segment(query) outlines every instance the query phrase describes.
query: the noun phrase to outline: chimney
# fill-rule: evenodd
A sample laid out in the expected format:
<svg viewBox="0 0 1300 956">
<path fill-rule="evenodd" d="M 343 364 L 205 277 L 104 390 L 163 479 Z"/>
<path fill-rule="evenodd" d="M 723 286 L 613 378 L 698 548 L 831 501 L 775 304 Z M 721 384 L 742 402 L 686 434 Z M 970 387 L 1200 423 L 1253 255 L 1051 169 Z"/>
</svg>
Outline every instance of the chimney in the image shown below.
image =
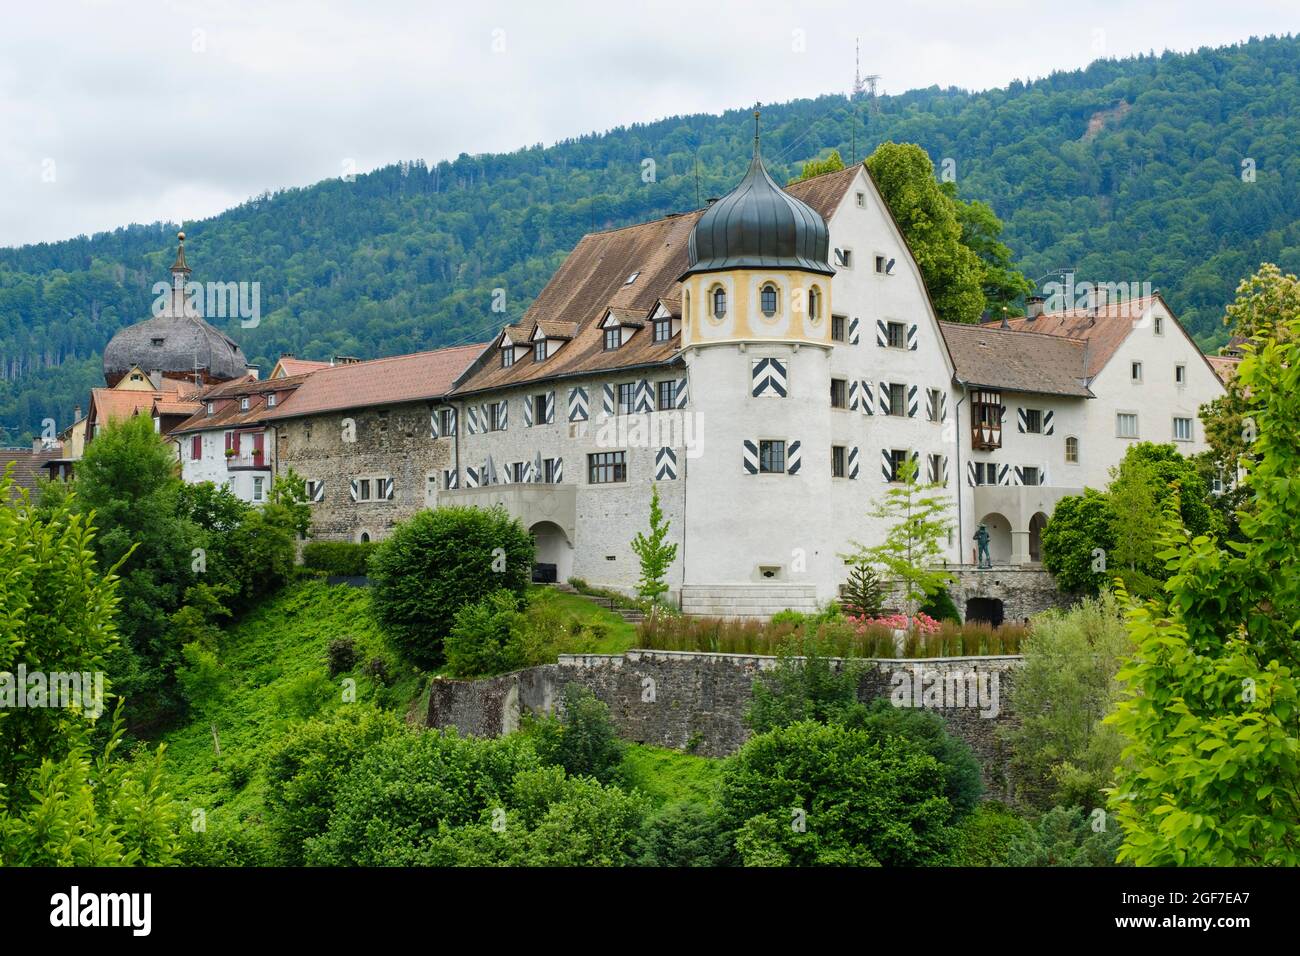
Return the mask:
<svg viewBox="0 0 1300 956">
<path fill-rule="evenodd" d="M 74 412 L 73 421 L 74 423 L 81 420 L 82 416 L 82 410 L 79 404 L 74 407 Z"/>
<path fill-rule="evenodd" d="M 249 378 L 255 381 L 259 379 L 260 375 L 260 367 L 256 364 L 248 363 L 246 366 L 246 370 Z"/>
<path fill-rule="evenodd" d="M 335 355 L 332 360 L 331 364 L 336 366 L 345 365 L 356 364 L 360 362 L 359 358 L 353 356 Z"/>
<path fill-rule="evenodd" d="M 1045 298 L 1039 294 L 1034 294 L 1027 297 L 1026 302 L 1026 316 L 1029 321 L 1033 321 L 1044 313 Z"/>
<path fill-rule="evenodd" d="M 161 390 L 162 376 L 162 371 L 159 369 L 152 369 L 147 373 L 154 390 Z"/>
</svg>

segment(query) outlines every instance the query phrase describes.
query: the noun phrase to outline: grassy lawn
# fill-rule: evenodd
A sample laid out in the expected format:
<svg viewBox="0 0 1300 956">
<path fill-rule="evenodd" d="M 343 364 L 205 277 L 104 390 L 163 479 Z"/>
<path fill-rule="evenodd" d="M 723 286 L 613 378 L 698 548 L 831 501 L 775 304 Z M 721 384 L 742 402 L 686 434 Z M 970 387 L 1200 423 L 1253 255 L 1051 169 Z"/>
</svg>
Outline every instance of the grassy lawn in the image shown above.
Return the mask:
<svg viewBox="0 0 1300 956">
<path fill-rule="evenodd" d="M 709 803 L 715 798 L 724 760 L 698 756 L 666 748 L 640 744 L 629 744 L 622 767 L 627 785 L 637 787 L 659 805 L 682 801 Z"/>
<path fill-rule="evenodd" d="M 637 645 L 637 633 L 635 625 L 624 620 L 618 614 L 597 605 L 577 594 L 556 591 L 553 592 L 557 605 L 564 614 L 574 616 L 584 623 L 598 622 L 604 625 L 608 632 L 607 636 L 598 643 L 594 652 L 602 654 L 619 654 Z"/>
</svg>

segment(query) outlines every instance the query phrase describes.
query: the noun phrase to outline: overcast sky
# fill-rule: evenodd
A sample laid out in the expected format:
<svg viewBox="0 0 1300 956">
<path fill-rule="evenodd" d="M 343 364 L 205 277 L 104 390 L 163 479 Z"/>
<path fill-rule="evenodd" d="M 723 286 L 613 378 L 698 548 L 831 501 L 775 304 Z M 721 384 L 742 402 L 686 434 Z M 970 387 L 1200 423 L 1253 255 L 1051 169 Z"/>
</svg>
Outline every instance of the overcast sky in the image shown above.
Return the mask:
<svg viewBox="0 0 1300 956">
<path fill-rule="evenodd" d="M 648 3 L 545 0 L 526 2 L 155 2 L 151 0 L 7 3 L 0 26 L 0 246 L 59 239 L 136 222 L 205 218 L 266 189 L 302 185 L 341 174 L 350 161 L 358 173 L 402 159 L 439 160 L 467 152 L 501 151 L 640 121 L 848 91 L 853 80 L 855 35 L 861 37 L 864 72 L 879 73 L 885 93 L 932 85 L 983 89 L 1085 65 L 1095 58 L 1166 49 L 1184 50 L 1297 30 L 1297 0 L 1143 2 L 990 0 L 791 3 L 697 0 Z"/>
</svg>

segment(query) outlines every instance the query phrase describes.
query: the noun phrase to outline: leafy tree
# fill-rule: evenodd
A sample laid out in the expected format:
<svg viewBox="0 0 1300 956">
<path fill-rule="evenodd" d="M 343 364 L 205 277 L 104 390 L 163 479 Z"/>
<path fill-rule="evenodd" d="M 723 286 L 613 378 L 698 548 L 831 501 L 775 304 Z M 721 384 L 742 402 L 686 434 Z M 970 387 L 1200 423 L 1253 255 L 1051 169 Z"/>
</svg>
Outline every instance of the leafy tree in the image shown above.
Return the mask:
<svg viewBox="0 0 1300 956">
<path fill-rule="evenodd" d="M 577 684 L 567 684 L 563 690 L 558 714 L 540 722 L 535 733 L 536 750 L 543 763 L 561 766 L 570 776 L 589 776 L 603 783 L 611 783 L 618 775 L 626 747 L 619 739 L 607 706 L 589 690 Z"/>
<path fill-rule="evenodd" d="M 447 507 L 420 512 L 398 526 L 392 535 L 377 547 L 369 563 L 375 616 L 400 652 L 418 666 L 431 667 L 441 662 L 443 640 L 453 627 L 456 613 L 465 605 L 476 603 L 498 589 L 507 589 L 522 599 L 531 577 L 534 554 L 534 541 L 518 521 L 499 508 Z"/>
<path fill-rule="evenodd" d="M 28 672 L 102 675 L 119 642 L 115 618 L 120 584 L 112 568 L 101 574 L 93 553 L 95 533 L 92 517 L 78 512 L 69 498 L 42 513 L 31 506 L 26 493 L 16 493 L 9 468 L 0 473 L 0 628 L 0 674 L 11 675 L 9 688 L 0 680 L 0 797 L 6 788 L 16 788 L 45 759 L 62 760 L 89 716 L 59 707 L 19 707 L 4 695 L 16 694 L 19 667 Z"/>
<path fill-rule="evenodd" d="M 1104 789 L 1111 784 L 1123 744 L 1121 734 L 1102 720 L 1113 711 L 1121 692 L 1116 673 L 1133 648 L 1114 597 L 1106 593 L 1099 599 L 1089 598 L 1068 611 L 1052 611 L 1035 616 L 1033 629 L 1022 644 L 1024 663 L 1010 691 L 1010 705 L 1019 722 L 1001 734 L 1009 749 L 1008 769 L 1018 802 L 1045 811 L 1056 805 L 1079 805 L 1089 809 L 1104 806 Z"/>
<path fill-rule="evenodd" d="M 1043 565 L 1053 575 L 1058 586 L 1064 591 L 1095 596 L 1109 580 L 1106 570 L 1106 556 L 1115 548 L 1113 516 L 1107 496 L 1094 489 L 1086 488 L 1081 496 L 1066 496 L 1059 500 L 1041 536 Z"/>
<path fill-rule="evenodd" d="M 912 621 L 920 604 L 931 594 L 952 581 L 952 575 L 938 566 L 943 560 L 943 543 L 951 526 L 947 515 L 952 503 L 948 498 L 936 493 L 942 486 L 920 484 L 917 479 L 917 463 L 910 455 L 899 468 L 899 480 L 872 509 L 870 516 L 892 522 L 881 544 L 868 547 L 856 542 L 850 542 L 857 549 L 849 558 L 854 563 L 867 563 L 881 567 L 889 578 L 899 582 L 907 616 Z"/>
<path fill-rule="evenodd" d="M 160 441 L 147 417 L 135 416 L 102 429 L 88 445 L 78 464 L 74 499 L 83 513 L 94 513 L 99 530 L 93 545 L 100 566 L 117 568 L 120 575 L 118 625 L 125 640 L 123 650 L 108 665 L 119 693 L 136 700 L 133 718 L 149 720 L 181 705 L 174 672 L 181 661 L 181 646 L 170 631 L 169 618 L 180 606 L 186 588 L 195 581 L 192 550 L 202 542 L 198 527 L 180 510 L 181 485 L 174 454 Z"/>
<path fill-rule="evenodd" d="M 482 602 L 463 606 L 456 614 L 451 630 L 444 644 L 448 672 L 452 677 L 464 678 L 486 676 L 508 672 L 524 665 L 521 652 L 525 618 L 519 609 L 519 599 L 513 592 L 502 589 L 489 594 Z"/>
<path fill-rule="evenodd" d="M 693 802 L 678 802 L 667 805 L 645 821 L 635 845 L 635 865 L 652 867 L 714 867 L 735 865 L 736 857 L 730 834 L 723 827 L 717 810 L 714 806 Z"/>
<path fill-rule="evenodd" d="M 1034 290 L 1034 284 L 1015 268 L 1013 252 L 999 239 L 1004 227 L 990 206 L 978 200 L 964 201 L 958 198 L 955 182 L 944 182 L 940 187 L 953 202 L 961 226 L 960 241 L 979 258 L 981 273 L 980 283 L 986 310 L 999 317 Z"/>
<path fill-rule="evenodd" d="M 808 160 L 803 164 L 799 175 L 789 180 L 789 185 L 828 173 L 844 169 L 845 165 L 838 150 L 831 150 L 824 158 Z"/>
<path fill-rule="evenodd" d="M 289 466 L 284 473 L 276 477 L 270 490 L 269 501 L 272 506 L 282 510 L 284 524 L 299 536 L 305 536 L 310 529 L 312 512 L 307 493 L 305 480 Z"/>
<path fill-rule="evenodd" d="M 1110 571 L 1121 576 L 1131 591 L 1144 594 L 1152 593 L 1160 585 L 1155 575 L 1159 573 L 1158 562 L 1155 553 L 1158 547 L 1159 511 L 1157 507 L 1156 482 L 1153 470 L 1147 462 L 1126 459 L 1120 466 L 1112 469 L 1112 480 L 1107 490 L 1106 498 L 1111 520 L 1114 545 L 1107 557 Z"/>
<path fill-rule="evenodd" d="M 899 226 L 916 261 L 935 309 L 941 319 L 959 322 L 977 322 L 985 305 L 982 285 L 985 271 L 977 254 L 961 242 L 963 228 L 954 201 L 940 186 L 935 177 L 933 164 L 923 148 L 914 144 L 885 142 L 865 161 L 868 169 Z"/>
<path fill-rule="evenodd" d="M 1300 543 L 1295 536 L 1295 477 L 1300 461 L 1300 316 L 1277 316 L 1280 332 L 1243 361 L 1238 373 L 1259 433 L 1246 477 L 1254 508 L 1240 516 L 1243 541 L 1224 551 L 1205 535 L 1188 540 L 1180 525 L 1176 500 L 1167 504 L 1163 556 L 1172 572 L 1164 591 L 1146 602 L 1130 601 L 1128 622 L 1137 651 L 1118 674 L 1125 693 L 1109 722 L 1129 740 L 1109 801 L 1125 833 L 1119 859 L 1141 865 L 1295 865 L 1300 862 L 1300 794 L 1292 783 L 1300 777 L 1300 734 L 1295 727 L 1300 700 L 1295 674 L 1300 662 L 1294 623 L 1300 619 L 1300 580 L 1293 572 L 1300 558 Z"/>
<path fill-rule="evenodd" d="M 719 800 L 723 821 L 736 835 L 736 847 L 745 865 L 790 866 L 831 865 L 836 866 L 921 865 L 939 862 L 945 853 L 954 811 L 945 793 L 945 778 L 940 762 L 901 737 L 873 738 L 867 731 L 804 720 L 751 738 L 729 762 L 723 776 Z"/>
<path fill-rule="evenodd" d="M 652 484 L 649 522 L 650 526 L 649 537 L 638 531 L 632 542 L 632 548 L 639 558 L 641 575 L 638 585 L 638 594 L 654 603 L 669 589 L 665 579 L 666 572 L 677 556 L 678 544 L 666 542 L 670 524 L 663 516 L 657 484 Z"/>
<path fill-rule="evenodd" d="M 826 645 L 815 636 L 806 633 L 800 638 L 793 637 L 778 648 L 778 659 L 774 667 L 759 674 L 753 685 L 751 701 L 745 721 L 754 732 L 761 733 L 802 721 L 811 720 L 826 722 L 841 720 L 848 709 L 857 704 L 857 691 L 862 675 L 862 667 L 852 662 L 837 662 L 828 655 Z"/>
</svg>

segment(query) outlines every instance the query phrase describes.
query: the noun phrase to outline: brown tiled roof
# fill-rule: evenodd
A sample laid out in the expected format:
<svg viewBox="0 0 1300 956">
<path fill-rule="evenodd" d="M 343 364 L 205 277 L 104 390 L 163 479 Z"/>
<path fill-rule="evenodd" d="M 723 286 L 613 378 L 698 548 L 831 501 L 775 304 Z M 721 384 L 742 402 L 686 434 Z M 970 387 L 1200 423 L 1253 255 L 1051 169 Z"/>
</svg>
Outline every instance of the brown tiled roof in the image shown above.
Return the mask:
<svg viewBox="0 0 1300 956">
<path fill-rule="evenodd" d="M 547 338 L 556 339 L 572 339 L 577 332 L 578 326 L 576 322 L 549 320 L 539 320 L 536 324 Z"/>
<path fill-rule="evenodd" d="M 1100 373 L 1137 324 L 1158 301 L 1169 315 L 1178 332 L 1195 344 L 1159 293 L 1155 291 L 1152 295 L 1134 298 L 1125 302 L 1112 302 L 1093 310 L 1088 308 L 1046 313 L 1033 320 L 1023 317 L 1010 319 L 1008 323 L 1013 330 L 1034 332 L 1086 341 L 1088 346 L 1087 376 L 1090 380 Z M 1197 352 L 1213 370 L 1212 364 L 1197 345 Z"/>
<path fill-rule="evenodd" d="M 203 404 L 199 402 L 183 401 L 169 401 L 157 400 L 153 407 L 156 412 L 163 415 L 191 415 L 203 408 Z"/>
<path fill-rule="evenodd" d="M 1220 379 L 1225 385 L 1235 377 L 1242 360 L 1239 356 L 1213 355 L 1206 358 L 1208 362 Z"/>
<path fill-rule="evenodd" d="M 247 379 L 213 385 L 202 394 L 201 400 L 193 405 L 191 415 L 168 433 L 173 435 L 217 429 L 238 428 L 251 428 L 263 423 L 268 416 L 268 411 L 273 412 L 280 407 L 279 403 L 272 409 L 266 407 L 266 396 L 270 393 L 289 392 L 290 396 L 316 372 L 309 372 L 297 375 L 265 380 Z M 240 410 L 240 399 L 249 397 L 249 409 Z M 208 401 L 215 404 L 214 413 L 208 416 L 206 408 Z M 279 402 L 287 402 L 288 398 L 280 397 Z"/>
<path fill-rule="evenodd" d="M 91 406 L 93 410 L 92 425 L 121 420 L 135 414 L 150 413 L 155 399 L 162 397 L 163 393 L 150 390 L 128 390 L 108 388 L 97 388 L 92 390 Z"/>
<path fill-rule="evenodd" d="M 17 497 L 17 490 L 23 489 L 34 493 L 38 479 L 49 477 L 43 469 L 44 464 L 48 461 L 59 458 L 62 454 L 62 445 L 52 449 L 39 451 L 27 449 L 0 448 L 0 476 L 4 475 L 8 466 L 12 464 L 11 476 L 15 482 L 11 494 L 11 500 Z"/>
<path fill-rule="evenodd" d="M 572 329 L 572 340 L 539 364 L 529 354 L 502 368 L 498 348 L 485 351 L 456 386 L 455 395 L 550 378 L 667 363 L 678 356 L 679 336 L 657 344 L 642 326 L 661 301 L 675 317 L 681 314 L 681 289 L 678 279 L 688 267 L 687 245 L 691 231 L 704 210 L 697 210 L 619 229 L 589 234 L 581 239 L 515 327 L 530 335 L 539 322 L 544 330 L 561 321 Z M 829 220 L 861 166 L 856 165 L 795 184 L 786 190 Z M 624 324 L 638 329 L 621 348 L 606 352 L 598 322 L 610 311 Z"/>
<path fill-rule="evenodd" d="M 331 363 L 327 361 L 316 361 L 300 359 L 290 356 L 282 356 L 277 363 L 286 373 L 284 378 L 292 377 L 317 370 L 331 367 Z"/>
<path fill-rule="evenodd" d="M 438 398 L 446 394 L 457 377 L 463 373 L 473 360 L 489 348 L 489 344 L 479 343 L 328 367 L 311 373 L 288 399 L 262 415 L 265 420 L 278 420 L 352 408 L 394 404 Z"/>
<path fill-rule="evenodd" d="M 1085 342 L 1056 335 L 1014 331 L 993 326 L 940 322 L 939 326 L 956 368 L 956 379 L 963 384 L 1023 392 L 1084 397 L 1093 397 L 1085 383 L 1085 358 L 1087 347 Z"/>
</svg>

